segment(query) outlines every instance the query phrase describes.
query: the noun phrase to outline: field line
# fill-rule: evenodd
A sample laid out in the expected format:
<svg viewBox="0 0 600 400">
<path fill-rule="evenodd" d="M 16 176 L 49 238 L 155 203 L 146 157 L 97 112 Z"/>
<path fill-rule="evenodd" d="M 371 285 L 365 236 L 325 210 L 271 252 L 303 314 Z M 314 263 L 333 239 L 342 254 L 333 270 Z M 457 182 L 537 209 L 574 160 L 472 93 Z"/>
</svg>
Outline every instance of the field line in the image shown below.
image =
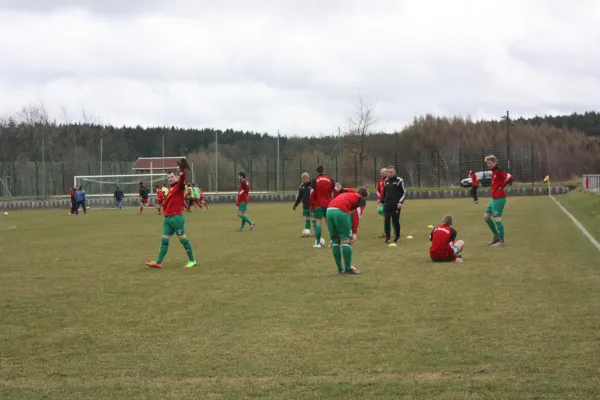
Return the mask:
<svg viewBox="0 0 600 400">
<path fill-rule="evenodd" d="M 585 228 L 565 207 L 552 196 L 551 195 L 549 196 L 562 210 L 574 223 L 577 227 L 590 241 L 599 251 L 600 249 L 600 244 Z"/>
</svg>

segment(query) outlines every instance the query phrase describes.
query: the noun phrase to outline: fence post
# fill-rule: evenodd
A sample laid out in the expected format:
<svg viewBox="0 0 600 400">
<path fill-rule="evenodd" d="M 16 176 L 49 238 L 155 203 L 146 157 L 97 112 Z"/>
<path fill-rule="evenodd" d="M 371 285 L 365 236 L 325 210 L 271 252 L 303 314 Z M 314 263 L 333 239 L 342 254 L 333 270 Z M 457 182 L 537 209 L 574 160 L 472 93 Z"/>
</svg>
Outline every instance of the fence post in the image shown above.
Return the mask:
<svg viewBox="0 0 600 400">
<path fill-rule="evenodd" d="M 61 194 L 62 194 L 66 192 L 65 185 L 65 181 L 64 166 L 64 162 L 62 162 L 61 165 L 62 184 L 62 190 Z"/>
<path fill-rule="evenodd" d="M 357 179 L 358 181 L 357 172 L 358 174 L 357 167 L 357 156 L 355 153 L 354 160 L 354 165 L 355 177 L 355 183 L 354 185 L 356 188 L 357 184 Z"/>
<path fill-rule="evenodd" d="M 459 183 L 461 181 L 462 173 L 462 148 L 459 148 L 459 174 L 458 179 Z"/>
<path fill-rule="evenodd" d="M 378 157 L 374 156 L 374 178 L 375 186 L 377 189 L 377 158 Z"/>
<path fill-rule="evenodd" d="M 420 151 L 418 151 L 417 154 L 417 166 L 418 182 L 418 186 L 420 189 L 421 185 L 421 176 L 420 159 Z"/>
<path fill-rule="evenodd" d="M 437 154 L 437 158 L 438 180 L 438 188 L 442 187 L 441 186 L 440 166 L 440 151 L 438 148 Z"/>
<path fill-rule="evenodd" d="M 250 157 L 249 162 L 249 169 L 250 181 L 253 182 L 253 173 L 252 160 Z"/>
<path fill-rule="evenodd" d="M 233 168 L 234 176 L 234 182 L 233 189 L 234 187 L 234 190 L 237 185 L 236 184 L 236 176 L 237 166 L 237 162 L 238 161 L 234 160 L 234 170 Z"/>
<path fill-rule="evenodd" d="M 481 164 L 481 171 L 485 171 L 485 147 L 482 147 L 482 151 Z"/>
<path fill-rule="evenodd" d="M 88 162 L 88 175 L 91 175 L 91 163 Z"/>
<path fill-rule="evenodd" d="M 336 181 L 339 182 L 339 170 L 338 157 L 336 154 Z"/>
<path fill-rule="evenodd" d="M 281 185 L 282 191 L 285 191 L 285 157 L 282 164 L 282 174 Z"/>
<path fill-rule="evenodd" d="M 534 150 L 534 146 L 532 141 L 531 146 L 531 168 L 532 172 L 531 176 L 532 182 L 532 186 L 536 185 L 535 184 L 535 169 Z"/>
<path fill-rule="evenodd" d="M 37 197 L 39 193 L 38 178 L 38 164 L 36 160 L 35 165 L 35 189 L 36 187 L 35 196 Z"/>
<path fill-rule="evenodd" d="M 266 190 L 269 191 L 269 163 L 267 158 L 266 161 Z"/>
<path fill-rule="evenodd" d="M 395 163 L 394 165 L 397 172 L 398 172 L 398 156 L 396 151 L 395 154 Z"/>
</svg>

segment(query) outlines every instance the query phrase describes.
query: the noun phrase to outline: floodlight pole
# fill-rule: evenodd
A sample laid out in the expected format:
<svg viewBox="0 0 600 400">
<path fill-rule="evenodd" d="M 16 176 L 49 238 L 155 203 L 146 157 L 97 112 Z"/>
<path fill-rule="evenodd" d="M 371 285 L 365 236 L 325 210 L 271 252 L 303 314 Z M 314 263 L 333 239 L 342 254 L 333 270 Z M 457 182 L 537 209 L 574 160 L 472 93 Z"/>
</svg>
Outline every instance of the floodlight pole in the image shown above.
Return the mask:
<svg viewBox="0 0 600 400">
<path fill-rule="evenodd" d="M 215 131 L 215 192 L 219 193 L 218 192 L 218 131 Z"/>
</svg>

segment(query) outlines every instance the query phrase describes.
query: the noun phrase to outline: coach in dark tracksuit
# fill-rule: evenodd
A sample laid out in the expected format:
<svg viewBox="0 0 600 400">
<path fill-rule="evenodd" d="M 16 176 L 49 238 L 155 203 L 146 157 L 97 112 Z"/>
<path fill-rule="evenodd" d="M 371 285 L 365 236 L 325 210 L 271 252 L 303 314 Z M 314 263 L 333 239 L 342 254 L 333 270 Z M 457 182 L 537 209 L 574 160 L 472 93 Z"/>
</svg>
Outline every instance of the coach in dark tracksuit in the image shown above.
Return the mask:
<svg viewBox="0 0 600 400">
<path fill-rule="evenodd" d="M 391 223 L 394 225 L 395 237 L 394 242 L 398 242 L 400 238 L 400 214 L 403 203 L 406 197 L 406 190 L 404 184 L 403 179 L 397 176 L 394 166 L 393 167 L 388 168 L 388 177 L 385 181 L 382 199 L 381 201 L 384 209 L 386 243 L 390 243 Z"/>
<path fill-rule="evenodd" d="M 294 203 L 293 208 L 295 211 L 300 202 L 302 202 L 303 210 L 303 216 L 305 221 L 305 225 L 304 229 L 310 230 L 310 223 L 311 219 L 310 204 L 311 182 L 307 173 L 302 175 L 302 183 L 299 188 L 298 194 L 295 202 Z"/>
</svg>

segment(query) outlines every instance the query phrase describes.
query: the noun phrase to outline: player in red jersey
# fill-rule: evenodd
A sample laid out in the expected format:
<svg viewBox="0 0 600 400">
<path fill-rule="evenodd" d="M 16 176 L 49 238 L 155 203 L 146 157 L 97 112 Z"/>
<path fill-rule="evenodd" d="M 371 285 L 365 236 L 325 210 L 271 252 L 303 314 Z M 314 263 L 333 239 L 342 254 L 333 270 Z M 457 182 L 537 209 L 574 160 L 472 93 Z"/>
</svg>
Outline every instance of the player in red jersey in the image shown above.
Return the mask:
<svg viewBox="0 0 600 400">
<path fill-rule="evenodd" d="M 456 230 L 451 227 L 453 223 L 453 216 L 449 214 L 443 217 L 443 220 L 441 225 L 433 229 L 430 235 L 430 240 L 432 243 L 429 250 L 430 258 L 435 262 L 453 262 L 460 263 L 463 261 L 461 255 L 458 255 L 464 246 L 464 241 L 460 240 L 455 242 L 457 234 Z"/>
<path fill-rule="evenodd" d="M 478 182 L 477 174 L 470 170 L 469 172 L 469 176 L 472 180 L 471 193 L 472 199 L 473 197 L 474 204 L 478 204 L 477 190 L 479 185 Z"/>
<path fill-rule="evenodd" d="M 247 222 L 250 226 L 250 232 L 255 228 L 255 223 L 248 218 L 246 214 L 249 197 L 250 185 L 246 179 L 246 175 L 244 171 L 240 171 L 238 175 L 240 181 L 240 185 L 238 189 L 238 194 L 236 204 L 236 208 L 238 212 L 238 217 L 242 220 L 241 225 L 239 229 L 240 232 L 243 231 L 245 225 Z"/>
<path fill-rule="evenodd" d="M 140 182 L 138 186 L 138 190 L 140 198 L 140 207 L 138 215 L 142 215 L 145 206 L 154 207 L 154 204 L 150 203 L 149 202 L 149 195 L 148 188 L 147 190 L 143 183 L 144 182 Z"/>
<path fill-rule="evenodd" d="M 177 235 L 187 254 L 189 261 L 183 268 L 191 268 L 197 265 L 191 245 L 186 237 L 185 228 L 185 221 L 183 213 L 184 204 L 185 179 L 187 171 L 190 167 L 186 159 L 182 158 L 178 163 L 179 167 L 179 173 L 171 172 L 168 175 L 168 180 L 170 187 L 169 191 L 164 202 L 164 215 L 163 232 L 161 246 L 156 261 L 146 263 L 147 266 L 155 268 L 162 268 L 162 262 L 168 250 L 169 240 L 173 233 Z"/>
<path fill-rule="evenodd" d="M 198 203 L 200 207 L 203 211 L 209 209 L 209 206 L 205 199 L 205 197 L 203 189 L 199 187 L 200 195 L 198 202 Z"/>
<path fill-rule="evenodd" d="M 324 174 L 324 166 L 319 166 L 316 171 L 318 175 L 316 177 L 311 183 L 311 200 L 314 204 L 314 216 L 316 223 L 316 227 L 315 231 L 316 241 L 312 248 L 321 248 L 322 225 L 322 221 L 326 214 L 326 211 L 333 196 L 335 183 L 331 178 Z"/>
<path fill-rule="evenodd" d="M 156 188 L 157 207 L 158 213 L 160 216 L 161 212 L 161 209 L 163 205 L 164 199 L 165 198 L 164 193 L 160 185 L 156 185 L 155 190 Z"/>
<path fill-rule="evenodd" d="M 358 192 L 354 189 L 352 188 L 346 188 L 340 183 L 336 183 L 334 189 L 334 191 L 333 195 L 335 199 L 339 194 L 346 193 L 354 193 Z"/>
<path fill-rule="evenodd" d="M 352 246 L 356 241 L 356 237 L 358 230 L 359 221 L 366 204 L 366 200 L 368 193 L 366 188 L 361 187 L 355 192 L 348 192 L 339 194 L 336 198 L 331 201 L 327 209 L 326 218 L 331 238 L 333 256 L 339 273 L 352 274 L 360 274 L 352 264 L 352 255 L 353 251 Z M 344 266 L 342 266 L 342 255 L 344 262 Z"/>
<path fill-rule="evenodd" d="M 378 211 L 382 205 L 383 193 L 384 195 L 385 181 L 388 176 L 388 172 L 387 168 L 383 168 L 380 172 L 380 179 L 377 184 L 377 193 L 376 191 L 377 199 L 377 203 Z M 383 219 L 383 233 L 378 237 L 382 238 L 386 238 L 385 229 L 385 219 L 384 214 L 382 211 L 380 215 L 381 215 Z"/>
<path fill-rule="evenodd" d="M 490 245 L 495 246 L 503 246 L 505 232 L 502 218 L 503 212 L 506 202 L 506 194 L 504 189 L 513 179 L 512 175 L 501 170 L 498 166 L 496 157 L 492 155 L 485 157 L 486 164 L 492 172 L 492 181 L 491 186 L 492 198 L 487 207 L 484 215 L 484 219 L 488 225 L 494 236 Z"/>
</svg>

